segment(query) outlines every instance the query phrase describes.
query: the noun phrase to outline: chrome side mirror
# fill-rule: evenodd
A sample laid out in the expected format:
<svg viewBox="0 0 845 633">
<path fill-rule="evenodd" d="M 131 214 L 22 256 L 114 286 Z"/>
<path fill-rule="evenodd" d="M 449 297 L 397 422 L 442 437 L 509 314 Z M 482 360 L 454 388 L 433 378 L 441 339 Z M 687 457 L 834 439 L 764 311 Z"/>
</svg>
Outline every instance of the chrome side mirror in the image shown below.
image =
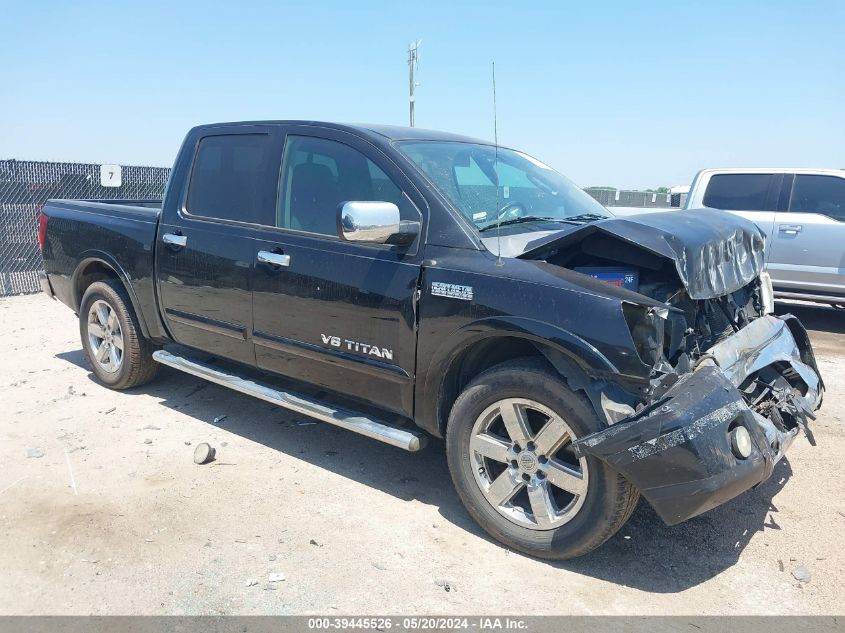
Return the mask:
<svg viewBox="0 0 845 633">
<path fill-rule="evenodd" d="M 401 221 L 399 207 L 394 203 L 374 201 L 349 201 L 341 204 L 338 209 L 338 236 L 345 241 L 382 244 L 387 243 L 410 243 L 418 233 L 420 226 L 418 222 Z"/>
</svg>

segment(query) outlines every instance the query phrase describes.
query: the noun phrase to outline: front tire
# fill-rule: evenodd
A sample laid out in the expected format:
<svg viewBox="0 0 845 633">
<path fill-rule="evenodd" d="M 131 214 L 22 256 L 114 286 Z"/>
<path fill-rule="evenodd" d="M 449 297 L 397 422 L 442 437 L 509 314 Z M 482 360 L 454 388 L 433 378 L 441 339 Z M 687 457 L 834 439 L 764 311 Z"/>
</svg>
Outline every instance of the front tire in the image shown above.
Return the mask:
<svg viewBox="0 0 845 633">
<path fill-rule="evenodd" d="M 592 456 L 575 458 L 571 441 L 605 428 L 590 403 L 581 393 L 575 392 L 542 360 L 525 359 L 501 364 L 482 373 L 468 385 L 453 406 L 447 427 L 446 442 L 448 464 L 456 490 L 469 513 L 486 532 L 512 549 L 540 558 L 567 559 L 585 554 L 601 545 L 621 528 L 635 508 L 639 495 L 635 488 L 608 466 Z"/>
<path fill-rule="evenodd" d="M 137 319 L 125 289 L 118 281 L 104 280 L 92 283 L 86 290 L 81 301 L 79 316 L 83 349 L 95 375 L 100 382 L 111 389 L 120 390 L 142 385 L 153 379 L 160 365 L 152 359 L 152 354 L 157 348 L 141 334 Z"/>
</svg>

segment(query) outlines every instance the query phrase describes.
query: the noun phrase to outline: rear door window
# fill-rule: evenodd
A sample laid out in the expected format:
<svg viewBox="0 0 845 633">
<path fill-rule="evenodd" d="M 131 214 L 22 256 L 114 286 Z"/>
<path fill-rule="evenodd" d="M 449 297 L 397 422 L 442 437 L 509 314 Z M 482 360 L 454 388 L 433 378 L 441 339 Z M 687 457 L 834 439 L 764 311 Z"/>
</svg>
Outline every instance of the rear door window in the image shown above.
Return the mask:
<svg viewBox="0 0 845 633">
<path fill-rule="evenodd" d="M 773 182 L 773 174 L 715 174 L 710 179 L 703 200 L 704 205 L 711 208 L 742 211 L 756 211 L 771 210 L 769 202 L 769 195 Z"/>
<path fill-rule="evenodd" d="M 192 170 L 185 209 L 192 215 L 228 220 L 270 225 L 274 224 L 276 184 L 279 166 L 272 138 L 269 134 L 229 134 L 208 136 L 200 141 Z"/>
<path fill-rule="evenodd" d="M 834 176 L 818 175 L 806 175 L 798 174 L 796 176 L 788 211 L 797 212 L 816 213 L 828 216 L 840 221 L 845 221 L 845 179 Z"/>
</svg>

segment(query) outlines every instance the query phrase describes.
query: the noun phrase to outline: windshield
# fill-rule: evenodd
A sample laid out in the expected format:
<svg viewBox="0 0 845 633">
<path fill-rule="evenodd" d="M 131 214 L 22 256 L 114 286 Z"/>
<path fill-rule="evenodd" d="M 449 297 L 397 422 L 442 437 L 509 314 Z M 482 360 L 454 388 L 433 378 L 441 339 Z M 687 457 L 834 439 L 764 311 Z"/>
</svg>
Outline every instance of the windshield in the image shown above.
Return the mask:
<svg viewBox="0 0 845 633">
<path fill-rule="evenodd" d="M 535 225 L 557 222 L 578 224 L 612 216 L 606 209 L 573 183 L 545 164 L 523 153 L 499 147 L 497 157 L 495 146 L 458 142 L 418 141 L 396 143 L 401 151 L 415 163 L 466 218 L 470 220 L 482 232 L 499 224 L 504 226 L 521 224 L 520 230 L 541 230 Z"/>
</svg>

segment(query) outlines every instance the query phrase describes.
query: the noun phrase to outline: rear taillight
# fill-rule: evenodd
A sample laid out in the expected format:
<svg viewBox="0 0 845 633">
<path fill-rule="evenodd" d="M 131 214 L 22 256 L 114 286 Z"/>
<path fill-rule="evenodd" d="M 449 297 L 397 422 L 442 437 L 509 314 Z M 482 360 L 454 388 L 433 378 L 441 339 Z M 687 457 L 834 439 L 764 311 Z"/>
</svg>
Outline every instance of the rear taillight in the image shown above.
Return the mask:
<svg viewBox="0 0 845 633">
<path fill-rule="evenodd" d="M 39 247 L 42 253 L 44 249 L 45 243 L 46 233 L 48 221 L 48 217 L 40 210 L 38 218 L 38 239 Z"/>
</svg>

